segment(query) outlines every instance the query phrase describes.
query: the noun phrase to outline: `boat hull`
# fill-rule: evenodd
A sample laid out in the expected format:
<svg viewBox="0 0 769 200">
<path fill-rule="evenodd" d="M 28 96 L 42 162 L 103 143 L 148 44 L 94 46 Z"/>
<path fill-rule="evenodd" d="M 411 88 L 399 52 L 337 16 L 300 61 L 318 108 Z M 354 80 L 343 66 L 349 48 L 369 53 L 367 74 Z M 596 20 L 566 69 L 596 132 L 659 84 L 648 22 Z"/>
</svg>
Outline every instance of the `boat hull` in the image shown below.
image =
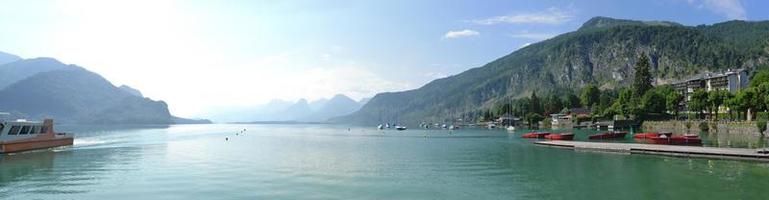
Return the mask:
<svg viewBox="0 0 769 200">
<path fill-rule="evenodd" d="M 570 133 L 568 134 L 550 134 L 545 136 L 546 139 L 553 140 L 573 140 L 575 135 Z"/>
<path fill-rule="evenodd" d="M 674 136 L 672 137 L 656 137 L 648 138 L 649 143 L 657 144 L 678 145 L 698 145 L 702 144 L 702 140 L 698 138 L 681 136 Z"/>
<path fill-rule="evenodd" d="M 67 146 L 73 144 L 73 137 L 58 137 L 54 138 L 42 139 L 27 140 L 0 142 L 0 153 L 10 153 L 30 150 L 50 148 L 52 147 Z"/>
<path fill-rule="evenodd" d="M 527 133 L 522 135 L 521 137 L 524 138 L 544 138 L 548 135 L 550 135 L 550 133 L 541 133 L 534 132 L 530 133 Z"/>
<path fill-rule="evenodd" d="M 612 139 L 623 138 L 626 136 L 627 132 L 609 132 L 605 133 L 602 133 L 589 136 L 589 139 Z"/>
<path fill-rule="evenodd" d="M 672 135 L 672 133 L 663 133 L 650 132 L 646 133 L 638 133 L 632 136 L 636 139 L 646 139 L 654 137 L 659 137 L 660 135 L 664 135 L 668 137 L 671 137 Z"/>
</svg>

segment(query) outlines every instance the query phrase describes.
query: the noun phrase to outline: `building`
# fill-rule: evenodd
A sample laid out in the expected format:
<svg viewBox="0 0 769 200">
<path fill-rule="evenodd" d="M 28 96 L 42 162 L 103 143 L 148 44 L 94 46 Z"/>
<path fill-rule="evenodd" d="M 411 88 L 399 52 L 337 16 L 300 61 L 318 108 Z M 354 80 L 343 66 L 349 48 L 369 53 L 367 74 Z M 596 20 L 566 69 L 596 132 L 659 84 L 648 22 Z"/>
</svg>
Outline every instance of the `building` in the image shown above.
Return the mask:
<svg viewBox="0 0 769 200">
<path fill-rule="evenodd" d="M 737 70 L 729 70 L 723 73 L 707 73 L 698 75 L 684 81 L 673 83 L 672 85 L 675 89 L 677 91 L 684 96 L 687 103 L 691 98 L 691 94 L 698 89 L 704 89 L 705 91 L 726 90 L 733 93 L 748 86 L 748 78 L 747 70 L 741 69 Z"/>
<path fill-rule="evenodd" d="M 572 117 L 571 115 L 563 114 L 551 114 L 551 124 L 552 128 L 571 128 L 572 126 Z"/>
</svg>

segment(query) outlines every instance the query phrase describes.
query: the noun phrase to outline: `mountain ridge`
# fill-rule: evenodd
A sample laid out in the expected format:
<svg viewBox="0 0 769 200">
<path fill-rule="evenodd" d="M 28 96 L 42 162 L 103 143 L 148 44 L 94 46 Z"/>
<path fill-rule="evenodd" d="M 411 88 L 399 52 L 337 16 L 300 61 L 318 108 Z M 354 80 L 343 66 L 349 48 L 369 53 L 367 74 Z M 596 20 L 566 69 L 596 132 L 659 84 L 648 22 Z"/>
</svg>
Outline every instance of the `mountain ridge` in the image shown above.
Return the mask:
<svg viewBox="0 0 769 200">
<path fill-rule="evenodd" d="M 733 68 L 753 68 L 765 66 L 769 61 L 769 21 L 750 22 L 732 21 L 712 25 L 684 26 L 676 23 L 644 22 L 597 17 L 585 23 L 585 27 L 521 48 L 486 64 L 449 77 L 434 80 L 417 89 L 395 92 L 379 93 L 358 111 L 350 115 L 331 120 L 339 123 L 372 124 L 397 121 L 414 124 L 424 121 L 440 121 L 455 116 L 491 107 L 495 102 L 526 96 L 535 91 L 542 93 L 562 91 L 574 91 L 588 84 L 595 84 L 605 88 L 628 85 L 629 81 L 624 77 L 632 77 L 634 73 L 632 67 L 640 53 L 648 53 L 654 76 L 659 80 L 673 80 L 702 71 L 715 71 Z"/>
</svg>

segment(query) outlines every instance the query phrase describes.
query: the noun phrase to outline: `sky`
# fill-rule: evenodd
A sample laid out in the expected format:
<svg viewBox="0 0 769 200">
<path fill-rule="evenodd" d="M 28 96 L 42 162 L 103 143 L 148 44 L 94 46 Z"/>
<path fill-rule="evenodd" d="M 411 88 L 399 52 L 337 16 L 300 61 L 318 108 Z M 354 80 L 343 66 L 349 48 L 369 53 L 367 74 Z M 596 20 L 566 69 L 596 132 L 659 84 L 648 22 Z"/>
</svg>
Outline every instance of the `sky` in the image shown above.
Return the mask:
<svg viewBox="0 0 769 200">
<path fill-rule="evenodd" d="M 329 98 L 340 93 L 358 100 L 382 92 L 416 89 L 435 79 L 457 74 L 468 69 L 481 66 L 524 46 L 575 30 L 584 22 L 595 16 L 642 20 L 667 20 L 689 25 L 711 24 L 731 20 L 769 20 L 769 1 L 709 0 L 636 0 L 614 1 L 541 0 L 536 1 L 496 0 L 483 1 L 425 0 L 360 1 L 356 0 L 297 1 L 287 0 L 233 1 L 99 0 L 0 0 L 0 50 L 26 58 L 53 57 L 65 63 L 78 65 L 100 74 L 118 86 L 125 84 L 140 90 L 148 97 L 168 102 L 171 113 L 185 117 L 204 117 L 216 109 L 256 106 L 274 99 L 288 100 Z"/>
</svg>

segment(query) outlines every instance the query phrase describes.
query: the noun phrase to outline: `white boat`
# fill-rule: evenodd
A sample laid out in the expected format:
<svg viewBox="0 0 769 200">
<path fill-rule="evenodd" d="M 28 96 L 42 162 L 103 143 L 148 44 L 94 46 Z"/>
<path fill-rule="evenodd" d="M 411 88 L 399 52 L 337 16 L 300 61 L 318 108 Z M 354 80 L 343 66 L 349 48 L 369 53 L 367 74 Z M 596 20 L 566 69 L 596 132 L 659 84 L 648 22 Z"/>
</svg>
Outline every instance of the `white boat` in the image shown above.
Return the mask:
<svg viewBox="0 0 769 200">
<path fill-rule="evenodd" d="M 408 128 L 405 126 L 395 126 L 395 129 L 398 130 L 405 130 Z"/>
<path fill-rule="evenodd" d="M 505 128 L 509 131 L 515 131 L 516 130 L 514 126 L 509 126 Z"/>
<path fill-rule="evenodd" d="M 384 128 L 382 124 L 379 124 L 377 127 L 377 129 L 382 130 Z"/>
<path fill-rule="evenodd" d="M 496 128 L 496 125 L 493 123 L 489 123 L 487 126 L 487 128 L 492 129 Z"/>
<path fill-rule="evenodd" d="M 452 125 L 447 128 L 450 130 L 455 130 L 459 128 L 459 126 L 456 126 Z"/>
</svg>

